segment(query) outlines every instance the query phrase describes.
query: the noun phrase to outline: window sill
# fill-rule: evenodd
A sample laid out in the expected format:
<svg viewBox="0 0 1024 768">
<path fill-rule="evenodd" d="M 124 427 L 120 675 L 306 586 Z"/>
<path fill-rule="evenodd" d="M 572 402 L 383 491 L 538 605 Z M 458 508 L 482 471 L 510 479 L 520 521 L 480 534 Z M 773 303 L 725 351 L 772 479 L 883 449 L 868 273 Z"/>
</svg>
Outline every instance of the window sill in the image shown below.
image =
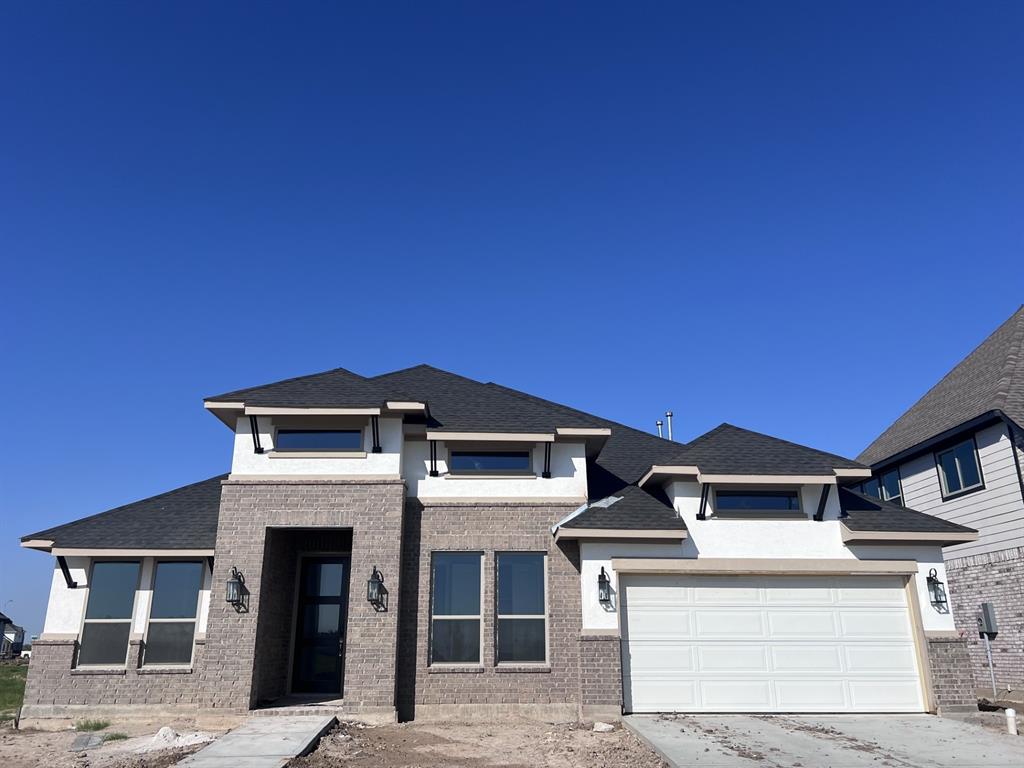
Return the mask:
<svg viewBox="0 0 1024 768">
<path fill-rule="evenodd" d="M 81 667 L 71 669 L 71 675 L 76 676 L 123 676 L 127 673 L 125 668 Z"/>
<path fill-rule="evenodd" d="M 428 674 L 478 674 L 484 672 L 484 667 L 477 665 L 432 665 L 428 667 Z"/>
<path fill-rule="evenodd" d="M 539 478 L 536 474 L 530 473 L 488 474 L 470 474 L 448 473 L 443 475 L 442 479 L 447 480 L 472 480 L 521 479 L 534 480 Z"/>
<path fill-rule="evenodd" d="M 983 484 L 955 492 L 941 497 L 942 502 L 952 501 L 972 494 L 981 491 L 985 489 L 984 483 Z"/>
<path fill-rule="evenodd" d="M 342 458 L 365 459 L 368 454 L 364 451 L 268 451 L 264 454 L 271 459 L 292 459 L 315 458 Z"/>
<path fill-rule="evenodd" d="M 746 512 L 731 511 L 727 512 L 715 512 L 708 516 L 707 520 L 741 520 L 745 521 L 758 520 L 807 520 L 811 519 L 808 515 L 803 512 L 794 512 L 752 511 Z"/>
<path fill-rule="evenodd" d="M 193 668 L 188 666 L 169 666 L 164 667 L 158 666 L 145 666 L 137 670 L 137 674 L 146 675 L 181 675 L 193 673 Z"/>
<path fill-rule="evenodd" d="M 542 674 L 547 673 L 551 673 L 552 669 L 547 663 L 536 663 L 532 664 L 528 663 L 515 664 L 511 663 L 503 663 L 497 665 L 494 671 L 498 673 L 521 674 L 538 673 Z"/>
</svg>

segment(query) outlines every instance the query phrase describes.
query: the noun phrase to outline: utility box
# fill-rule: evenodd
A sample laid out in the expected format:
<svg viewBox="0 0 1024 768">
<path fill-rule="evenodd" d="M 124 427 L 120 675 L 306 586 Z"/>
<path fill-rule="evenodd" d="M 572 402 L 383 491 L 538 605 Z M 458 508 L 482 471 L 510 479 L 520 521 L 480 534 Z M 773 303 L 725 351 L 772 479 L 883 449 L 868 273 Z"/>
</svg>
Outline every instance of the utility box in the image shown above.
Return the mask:
<svg viewBox="0 0 1024 768">
<path fill-rule="evenodd" d="M 981 614 L 978 620 L 979 633 L 990 638 L 994 638 L 998 634 L 998 630 L 995 609 L 992 603 L 986 602 L 981 604 Z"/>
</svg>

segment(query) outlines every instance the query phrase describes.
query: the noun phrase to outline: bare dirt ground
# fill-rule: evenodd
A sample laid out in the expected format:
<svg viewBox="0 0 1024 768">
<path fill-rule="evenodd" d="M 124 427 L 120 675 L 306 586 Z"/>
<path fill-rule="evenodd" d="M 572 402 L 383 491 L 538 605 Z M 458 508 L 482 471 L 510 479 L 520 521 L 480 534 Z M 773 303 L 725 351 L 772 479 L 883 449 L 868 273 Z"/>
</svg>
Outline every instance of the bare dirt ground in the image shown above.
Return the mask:
<svg viewBox="0 0 1024 768">
<path fill-rule="evenodd" d="M 466 767 L 541 768 L 663 768 L 666 764 L 631 734 L 618 727 L 611 733 L 599 733 L 575 724 L 554 725 L 523 720 L 511 720 L 484 724 L 425 724 L 413 723 L 373 727 L 365 727 L 355 724 L 342 724 L 323 738 L 317 750 L 307 756 L 293 760 L 288 768 L 461 768 Z"/>
<path fill-rule="evenodd" d="M 0 727 L 0 768 L 165 768 L 202 747 L 202 744 L 182 748 L 160 749 L 136 755 L 135 750 L 150 746 L 159 726 L 148 724 L 114 723 L 103 732 L 124 734 L 130 738 L 110 742 L 84 751 L 69 751 L 78 733 L 72 730 L 53 732 L 29 730 L 14 730 L 9 723 Z M 195 730 L 191 724 L 170 724 L 182 733 Z"/>
</svg>

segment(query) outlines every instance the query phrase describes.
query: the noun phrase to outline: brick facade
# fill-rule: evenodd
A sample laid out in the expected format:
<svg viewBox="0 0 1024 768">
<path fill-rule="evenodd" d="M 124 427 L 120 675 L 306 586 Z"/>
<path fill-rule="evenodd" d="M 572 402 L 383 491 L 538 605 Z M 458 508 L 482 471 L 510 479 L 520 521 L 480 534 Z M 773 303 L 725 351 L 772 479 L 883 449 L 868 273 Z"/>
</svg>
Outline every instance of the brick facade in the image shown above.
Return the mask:
<svg viewBox="0 0 1024 768">
<path fill-rule="evenodd" d="M 395 673 L 398 611 L 377 612 L 365 599 L 365 583 L 374 565 L 379 567 L 393 593 L 398 591 L 405 483 L 398 479 L 323 480 L 301 479 L 231 479 L 224 482 L 218 529 L 213 585 L 223 585 L 233 566 L 243 573 L 250 593 L 248 611 L 237 612 L 223 600 L 212 600 L 208 619 L 206 662 L 199 674 L 201 690 L 200 705 L 205 708 L 243 711 L 283 691 L 280 673 L 283 625 L 290 630 L 294 580 L 287 582 L 286 548 L 278 548 L 273 529 L 351 529 L 351 569 L 345 659 L 344 691 L 345 709 L 354 713 L 394 714 Z M 260 619 L 265 607 L 269 615 Z"/>
<path fill-rule="evenodd" d="M 580 716 L 582 720 L 616 720 L 621 717 L 623 697 L 622 690 L 621 655 L 621 642 L 618 634 L 588 634 L 584 632 L 579 639 L 580 668 L 579 673 L 579 692 Z"/>
<path fill-rule="evenodd" d="M 933 637 L 928 639 L 928 658 L 932 687 L 939 714 L 977 710 L 977 700 L 975 695 L 973 671 L 967 641 L 960 637 Z"/>
<path fill-rule="evenodd" d="M 990 677 L 984 643 L 977 630 L 977 620 L 982 602 L 992 602 L 996 609 L 999 633 L 991 642 L 994 669 L 998 688 L 1024 689 L 1024 548 L 1019 547 L 989 554 L 970 556 L 947 561 L 946 566 L 950 597 L 957 627 L 966 636 L 975 682 L 980 689 L 990 688 Z"/>
<path fill-rule="evenodd" d="M 575 542 L 555 543 L 549 527 L 574 508 L 564 504 L 453 502 L 433 503 L 410 500 L 406 512 L 398 698 L 399 718 L 406 719 L 458 715 L 475 711 L 522 711 L 545 717 L 575 717 L 578 711 L 579 638 L 581 623 L 581 602 L 578 547 Z M 482 551 L 484 560 L 481 666 L 468 668 L 450 669 L 428 666 L 431 552 L 457 550 Z M 495 648 L 496 636 L 495 553 L 505 551 L 547 552 L 548 642 L 549 662 L 542 666 L 497 666 Z"/>
</svg>

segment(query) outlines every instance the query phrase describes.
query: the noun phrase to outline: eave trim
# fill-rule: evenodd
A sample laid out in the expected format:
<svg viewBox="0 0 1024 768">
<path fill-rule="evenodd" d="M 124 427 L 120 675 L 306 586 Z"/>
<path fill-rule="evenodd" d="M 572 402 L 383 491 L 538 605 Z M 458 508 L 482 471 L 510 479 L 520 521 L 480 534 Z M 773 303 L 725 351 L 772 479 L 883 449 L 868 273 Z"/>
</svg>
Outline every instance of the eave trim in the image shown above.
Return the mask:
<svg viewBox="0 0 1024 768">
<path fill-rule="evenodd" d="M 102 548 L 54 548 L 51 553 L 55 556 L 72 557 L 76 556 L 97 557 L 118 557 L 122 556 L 143 557 L 205 557 L 214 556 L 215 549 L 173 549 L 163 548 L 159 549 L 129 548 L 114 549 Z"/>
<path fill-rule="evenodd" d="M 955 544 L 976 541 L 979 537 L 978 532 L 944 532 L 884 531 L 857 531 L 849 529 L 844 523 L 840 527 L 842 541 L 846 543 L 865 542 L 894 541 L 927 542 L 949 544 Z"/>
<path fill-rule="evenodd" d="M 450 442 L 463 442 L 467 441 L 492 442 L 554 442 L 555 437 L 554 433 L 525 433 L 493 432 L 444 432 L 427 430 L 426 435 L 427 440 Z"/>
<path fill-rule="evenodd" d="M 688 538 L 688 532 L 684 529 L 615 529 L 559 528 L 555 533 L 555 540 L 571 539 L 655 539 L 684 540 Z"/>
<path fill-rule="evenodd" d="M 612 558 L 612 567 L 617 573 L 654 574 L 737 575 L 904 575 L 917 573 L 918 565 L 915 561 L 901 560 L 816 559 L 778 558 Z"/>
<path fill-rule="evenodd" d="M 361 408 L 308 407 L 245 406 L 244 411 L 245 415 L 267 416 L 282 415 L 344 416 L 365 416 L 380 415 L 381 409 L 377 407 Z"/>
</svg>

